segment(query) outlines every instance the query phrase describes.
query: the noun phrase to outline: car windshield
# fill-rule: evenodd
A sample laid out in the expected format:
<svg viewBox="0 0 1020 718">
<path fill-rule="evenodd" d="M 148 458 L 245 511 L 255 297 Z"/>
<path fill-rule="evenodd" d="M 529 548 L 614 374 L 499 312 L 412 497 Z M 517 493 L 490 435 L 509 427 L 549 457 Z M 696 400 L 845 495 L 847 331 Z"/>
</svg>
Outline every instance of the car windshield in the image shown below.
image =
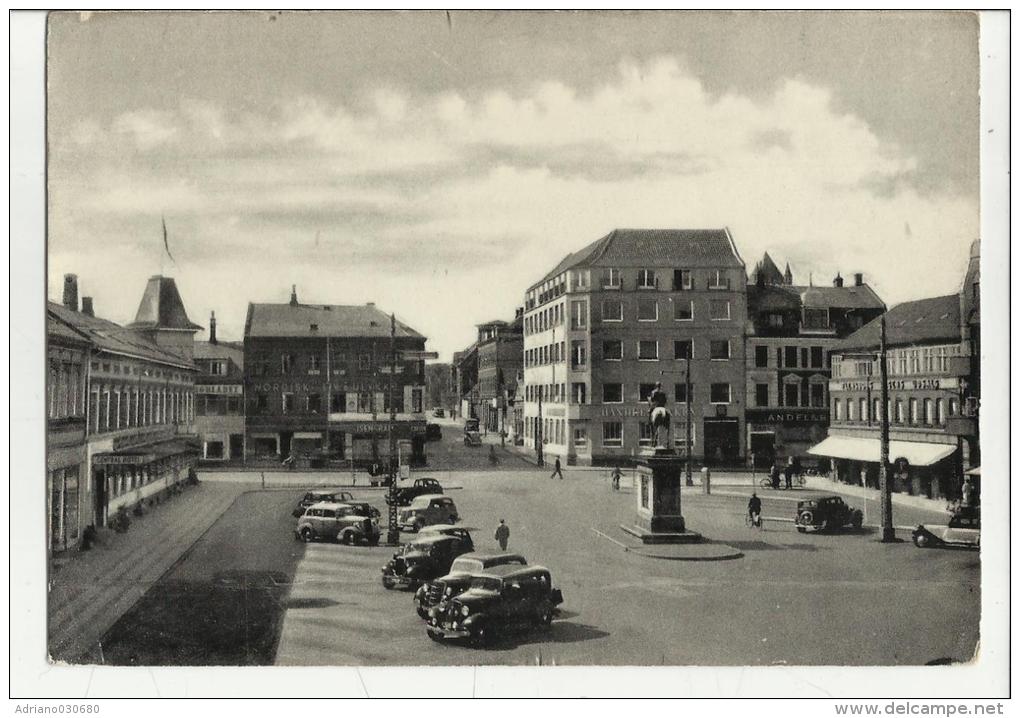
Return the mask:
<svg viewBox="0 0 1020 718">
<path fill-rule="evenodd" d="M 498 593 L 501 588 L 501 582 L 499 579 L 487 577 L 474 577 L 471 582 L 470 587 L 472 589 Z"/>
<path fill-rule="evenodd" d="M 481 562 L 474 559 L 456 559 L 451 566 L 450 572 L 467 572 L 481 568 Z"/>
<path fill-rule="evenodd" d="M 418 553 L 428 554 L 431 552 L 433 545 L 428 543 L 410 543 L 406 548 L 405 553 L 417 552 Z"/>
</svg>

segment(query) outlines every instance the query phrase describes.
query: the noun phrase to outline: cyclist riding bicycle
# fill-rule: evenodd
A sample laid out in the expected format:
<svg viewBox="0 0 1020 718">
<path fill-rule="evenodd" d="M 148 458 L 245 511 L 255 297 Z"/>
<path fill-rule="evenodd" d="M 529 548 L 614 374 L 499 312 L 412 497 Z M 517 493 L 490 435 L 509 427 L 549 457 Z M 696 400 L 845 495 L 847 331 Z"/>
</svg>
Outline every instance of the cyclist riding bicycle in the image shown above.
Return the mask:
<svg viewBox="0 0 1020 718">
<path fill-rule="evenodd" d="M 760 498 L 757 497 L 756 493 L 753 493 L 748 503 L 748 514 L 751 524 L 756 527 L 761 527 L 761 514 L 762 506 Z"/>
</svg>

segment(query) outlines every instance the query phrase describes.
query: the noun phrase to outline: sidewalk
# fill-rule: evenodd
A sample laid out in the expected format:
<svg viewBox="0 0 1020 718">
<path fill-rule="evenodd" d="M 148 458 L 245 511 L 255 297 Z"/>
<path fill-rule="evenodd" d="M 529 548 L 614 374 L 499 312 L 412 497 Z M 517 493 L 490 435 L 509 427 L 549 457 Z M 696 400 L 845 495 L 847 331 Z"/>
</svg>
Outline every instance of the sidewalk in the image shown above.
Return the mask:
<svg viewBox="0 0 1020 718">
<path fill-rule="evenodd" d="M 70 552 L 50 560 L 48 604 L 48 650 L 51 660 L 74 663 L 102 661 L 101 639 L 114 624 L 202 535 L 247 488 L 242 485 L 212 485 L 202 483 L 159 505 L 141 518 L 132 515 L 130 529 L 122 535 L 102 528 L 97 542 L 89 552 Z"/>
</svg>

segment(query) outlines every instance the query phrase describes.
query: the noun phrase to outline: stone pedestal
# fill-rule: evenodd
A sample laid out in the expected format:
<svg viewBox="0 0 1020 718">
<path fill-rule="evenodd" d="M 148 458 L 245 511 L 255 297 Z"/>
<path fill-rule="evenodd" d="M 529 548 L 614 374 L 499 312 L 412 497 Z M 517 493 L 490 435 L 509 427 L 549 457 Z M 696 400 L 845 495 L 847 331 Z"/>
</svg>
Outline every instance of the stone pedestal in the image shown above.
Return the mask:
<svg viewBox="0 0 1020 718">
<path fill-rule="evenodd" d="M 637 465 L 637 480 L 635 488 L 636 508 L 636 518 L 633 526 L 620 526 L 628 533 L 639 538 L 645 543 L 679 543 L 699 541 L 702 537 L 694 532 L 687 531 L 682 513 L 681 489 L 683 484 L 684 459 L 669 449 L 658 448 L 640 456 Z"/>
</svg>

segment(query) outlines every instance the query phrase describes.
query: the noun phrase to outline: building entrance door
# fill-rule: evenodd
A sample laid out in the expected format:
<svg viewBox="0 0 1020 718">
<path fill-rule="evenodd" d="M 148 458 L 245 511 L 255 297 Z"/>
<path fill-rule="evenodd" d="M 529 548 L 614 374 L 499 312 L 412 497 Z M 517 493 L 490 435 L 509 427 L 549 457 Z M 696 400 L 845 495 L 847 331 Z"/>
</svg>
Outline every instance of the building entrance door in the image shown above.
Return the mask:
<svg viewBox="0 0 1020 718">
<path fill-rule="evenodd" d="M 229 438 L 229 459 L 239 459 L 243 457 L 243 435 L 239 434 L 232 434 Z"/>
<path fill-rule="evenodd" d="M 775 432 L 752 432 L 750 435 L 750 449 L 754 459 L 754 468 L 759 469 L 768 469 L 773 465 L 776 456 L 775 441 Z"/>
<path fill-rule="evenodd" d="M 280 455 L 285 458 L 289 457 L 291 453 L 292 447 L 293 432 L 286 431 L 280 433 Z"/>
<path fill-rule="evenodd" d="M 738 463 L 740 454 L 739 424 L 737 418 L 724 418 L 720 419 L 704 419 L 704 454 L 705 463 L 710 466 L 731 465 Z"/>
</svg>

